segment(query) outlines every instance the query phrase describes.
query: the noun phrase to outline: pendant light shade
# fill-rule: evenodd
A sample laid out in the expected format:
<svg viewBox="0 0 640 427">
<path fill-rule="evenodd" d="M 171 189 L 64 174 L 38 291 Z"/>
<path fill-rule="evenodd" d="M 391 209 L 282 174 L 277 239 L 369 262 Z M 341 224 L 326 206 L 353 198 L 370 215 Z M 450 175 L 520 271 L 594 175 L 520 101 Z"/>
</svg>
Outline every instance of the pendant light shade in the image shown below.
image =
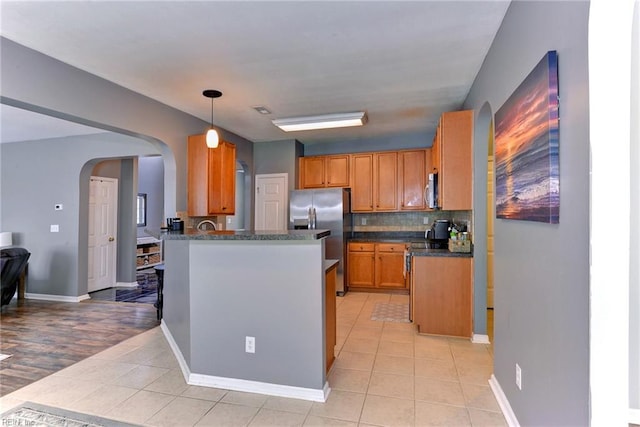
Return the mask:
<svg viewBox="0 0 640 427">
<path fill-rule="evenodd" d="M 222 92 L 215 90 L 205 90 L 202 94 L 206 97 L 211 98 L 211 125 L 210 129 L 206 132 L 206 143 L 209 148 L 217 148 L 219 141 L 219 137 L 218 132 L 214 129 L 213 124 L 213 102 L 214 98 L 222 97 Z"/>
<path fill-rule="evenodd" d="M 211 128 L 207 131 L 206 136 L 206 143 L 209 148 L 215 148 L 218 146 L 219 142 L 219 136 L 216 130 L 212 128 Z"/>
</svg>

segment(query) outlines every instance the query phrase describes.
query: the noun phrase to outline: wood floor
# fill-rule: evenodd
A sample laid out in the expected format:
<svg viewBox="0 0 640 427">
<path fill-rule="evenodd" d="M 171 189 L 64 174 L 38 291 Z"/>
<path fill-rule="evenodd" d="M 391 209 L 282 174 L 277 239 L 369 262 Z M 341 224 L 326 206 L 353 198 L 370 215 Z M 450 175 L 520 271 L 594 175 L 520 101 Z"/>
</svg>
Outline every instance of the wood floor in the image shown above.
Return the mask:
<svg viewBox="0 0 640 427">
<path fill-rule="evenodd" d="M 156 319 L 156 310 L 152 304 L 122 303 L 88 300 L 78 303 L 70 303 L 28 300 L 13 301 L 8 305 L 1 308 L 0 315 L 0 354 L 12 356 L 0 361 L 0 397 L 7 394 L 110 347 L 126 339 L 159 325 Z"/>
</svg>

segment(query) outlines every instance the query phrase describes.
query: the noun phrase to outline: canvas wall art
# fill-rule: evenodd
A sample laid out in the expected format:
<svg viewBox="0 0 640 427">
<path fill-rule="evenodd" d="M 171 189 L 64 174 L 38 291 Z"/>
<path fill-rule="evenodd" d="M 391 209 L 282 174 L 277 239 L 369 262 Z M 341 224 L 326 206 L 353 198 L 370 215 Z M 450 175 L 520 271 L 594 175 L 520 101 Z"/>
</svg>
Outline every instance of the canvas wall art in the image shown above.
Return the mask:
<svg viewBox="0 0 640 427">
<path fill-rule="evenodd" d="M 504 219 L 535 221 L 555 224 L 559 223 L 560 202 L 559 185 L 558 71 L 557 51 L 549 51 L 495 114 L 495 139 L 496 217 Z"/>
</svg>

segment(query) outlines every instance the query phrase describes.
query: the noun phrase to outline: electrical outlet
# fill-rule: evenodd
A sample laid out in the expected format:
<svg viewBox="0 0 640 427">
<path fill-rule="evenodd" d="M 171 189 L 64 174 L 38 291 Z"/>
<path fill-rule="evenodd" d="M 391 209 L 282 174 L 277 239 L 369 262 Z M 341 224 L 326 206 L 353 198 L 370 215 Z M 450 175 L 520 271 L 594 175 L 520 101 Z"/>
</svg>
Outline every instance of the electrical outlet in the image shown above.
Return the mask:
<svg viewBox="0 0 640 427">
<path fill-rule="evenodd" d="M 54 210 L 63 210 L 63 204 L 55 204 L 54 206 Z"/>
<path fill-rule="evenodd" d="M 59 225 L 55 224 L 57 225 L 50 225 L 50 232 L 59 232 Z"/>
<path fill-rule="evenodd" d="M 516 366 L 516 385 L 520 391 L 521 389 L 522 391 L 522 371 L 519 365 L 519 364 L 516 363 L 515 368 Z"/>
<path fill-rule="evenodd" d="M 429 224 L 429 220 L 428 216 L 424 216 L 426 217 L 423 217 L 423 223 L 424 225 L 428 225 Z"/>
<path fill-rule="evenodd" d="M 365 218 L 361 218 L 361 225 L 366 225 L 367 223 L 367 219 Z"/>
<path fill-rule="evenodd" d="M 248 353 L 255 353 L 255 337 L 246 336 L 245 347 L 245 352 Z"/>
</svg>

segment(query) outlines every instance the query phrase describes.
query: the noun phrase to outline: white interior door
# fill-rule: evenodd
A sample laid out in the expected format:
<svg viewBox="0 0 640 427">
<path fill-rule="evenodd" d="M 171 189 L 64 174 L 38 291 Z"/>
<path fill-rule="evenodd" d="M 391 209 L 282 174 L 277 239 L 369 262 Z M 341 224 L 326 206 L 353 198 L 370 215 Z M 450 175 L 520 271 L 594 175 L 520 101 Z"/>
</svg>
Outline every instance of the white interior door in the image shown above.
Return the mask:
<svg viewBox="0 0 640 427">
<path fill-rule="evenodd" d="M 283 173 L 281 174 L 268 174 L 256 175 L 255 202 L 256 209 L 255 212 L 255 230 L 287 230 L 288 193 L 288 174 Z"/>
<path fill-rule="evenodd" d="M 90 182 L 89 208 L 88 257 L 88 292 L 91 292 L 115 286 L 116 282 L 116 240 L 115 242 L 117 219 L 117 179 L 98 177 L 91 177 Z"/>
</svg>

